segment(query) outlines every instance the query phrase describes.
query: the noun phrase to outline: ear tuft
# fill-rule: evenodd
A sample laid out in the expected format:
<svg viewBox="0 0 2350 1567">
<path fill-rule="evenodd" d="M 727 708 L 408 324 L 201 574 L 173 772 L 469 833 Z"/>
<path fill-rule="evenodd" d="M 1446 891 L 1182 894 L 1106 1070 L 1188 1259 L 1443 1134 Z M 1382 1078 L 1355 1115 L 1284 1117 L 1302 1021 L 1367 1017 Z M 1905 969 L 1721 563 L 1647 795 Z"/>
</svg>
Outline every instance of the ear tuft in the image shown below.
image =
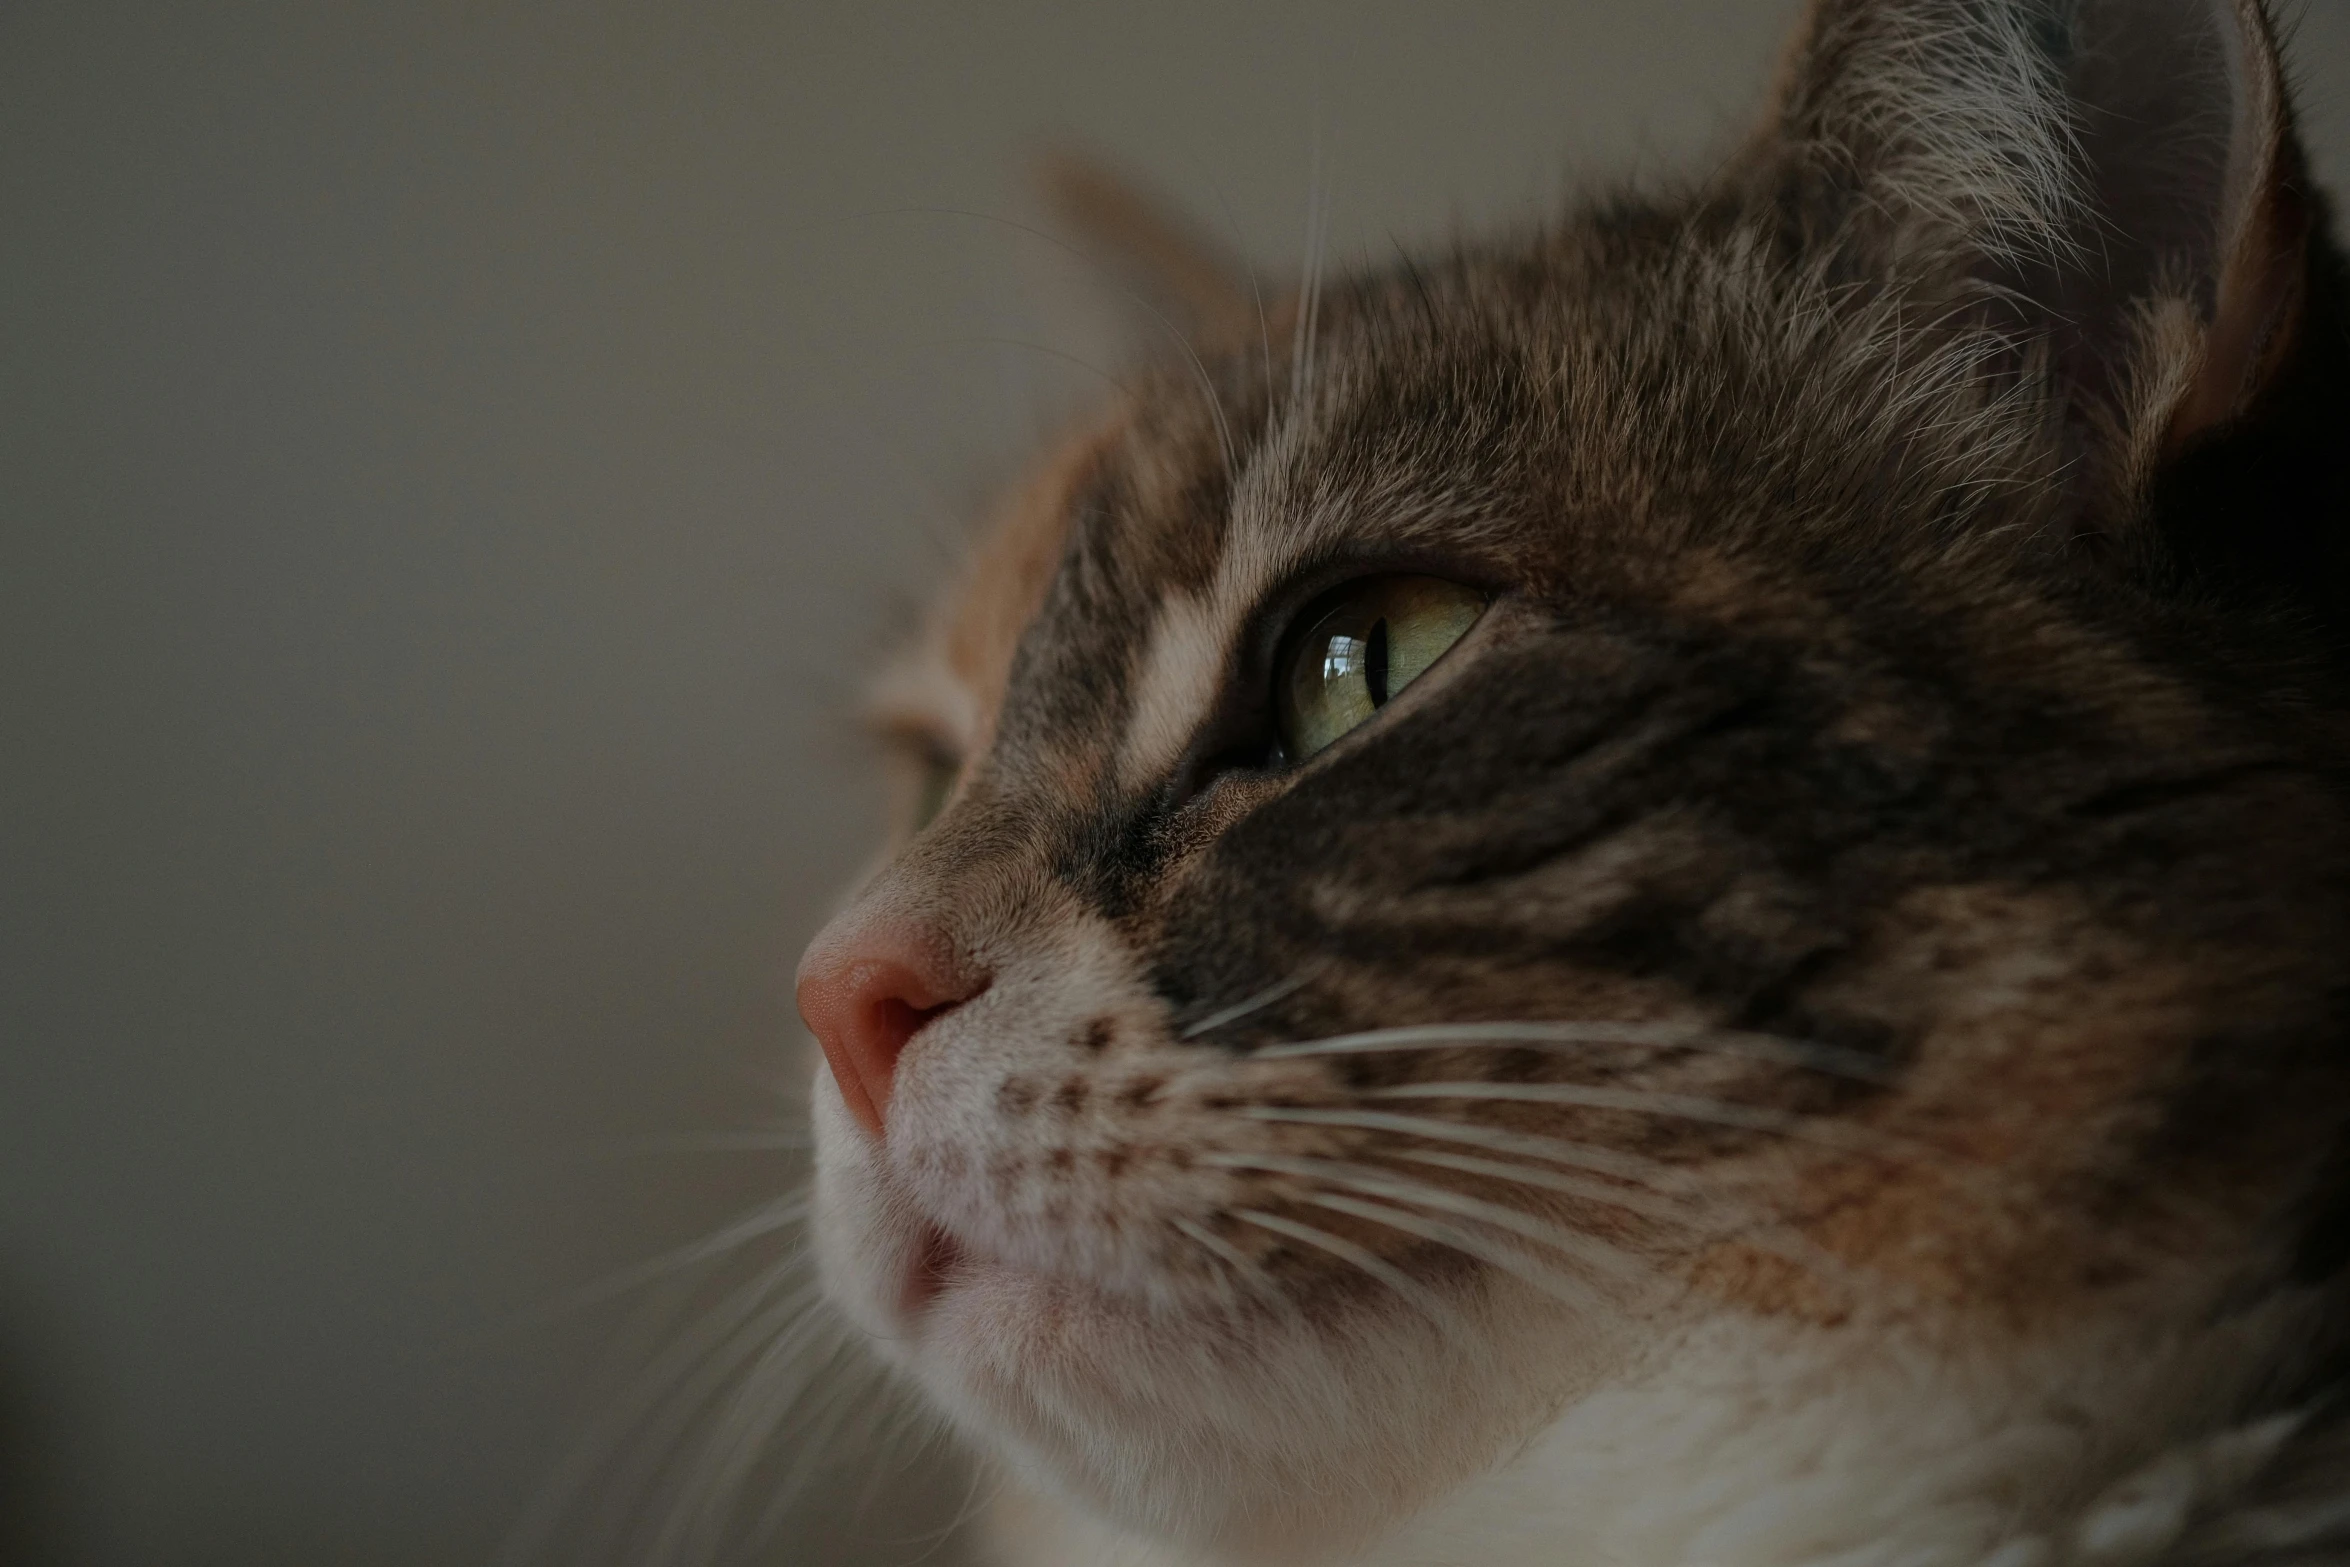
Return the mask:
<svg viewBox="0 0 2350 1567">
<path fill-rule="evenodd" d="M 1806 246 L 1898 286 L 1971 284 L 2021 317 L 1996 323 L 2044 346 L 2088 441 L 2107 448 L 2103 471 L 2124 482 L 2244 415 L 2287 355 L 2308 283 L 2314 229 L 2272 29 L 2259 0 L 1817 0 L 1792 54 L 1777 110 L 1758 148 L 1774 195 Z"/>
<path fill-rule="evenodd" d="M 1778 100 L 1761 142 L 1782 184 L 1781 196 L 1813 245 L 1839 244 L 1885 266 L 1917 260 L 1921 252 L 1957 244 L 2000 261 L 2052 255 L 2084 204 L 2058 60 L 2064 44 L 2050 17 L 2028 3 L 1965 5 L 1956 0 L 1815 0 L 1783 68 Z"/>
</svg>

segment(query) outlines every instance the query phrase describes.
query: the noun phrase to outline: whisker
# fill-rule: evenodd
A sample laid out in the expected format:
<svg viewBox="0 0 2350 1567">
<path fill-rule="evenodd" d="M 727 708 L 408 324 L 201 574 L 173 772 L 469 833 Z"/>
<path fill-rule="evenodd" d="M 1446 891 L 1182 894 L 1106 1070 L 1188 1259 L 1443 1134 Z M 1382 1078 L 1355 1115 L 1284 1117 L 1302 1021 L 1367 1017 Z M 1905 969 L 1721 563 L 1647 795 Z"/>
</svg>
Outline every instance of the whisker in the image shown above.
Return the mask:
<svg viewBox="0 0 2350 1567">
<path fill-rule="evenodd" d="M 1518 1253 L 1490 1243 L 1446 1223 L 1368 1201 L 1324 1192 L 1304 1194 L 1300 1200 L 1391 1228 L 1460 1253 L 1516 1277 L 1554 1299 L 1588 1309 L 1604 1309 L 1606 1302 L 1589 1285 L 1536 1265 Z"/>
<path fill-rule="evenodd" d="M 1686 1222 L 1691 1215 L 1687 1203 L 1517 1164 L 1434 1150 L 1397 1149 L 1390 1152 L 1391 1157 L 1493 1178 L 1611 1206 L 1646 1217 L 1671 1222 Z"/>
<path fill-rule="evenodd" d="M 1281 1216 L 1252 1209 L 1232 1209 L 1231 1216 L 1339 1258 L 1384 1285 L 1428 1317 L 1442 1331 L 1453 1332 L 1459 1314 L 1405 1274 L 1366 1249 L 1331 1233 Z"/>
<path fill-rule="evenodd" d="M 1561 1252 L 1565 1255 L 1621 1274 L 1648 1270 L 1621 1248 L 1537 1219 L 1518 1210 L 1373 1167 L 1325 1158 L 1270 1155 L 1202 1154 L 1199 1162 L 1219 1167 L 1295 1175 L 1337 1187 L 1475 1220 Z"/>
<path fill-rule="evenodd" d="M 832 1346 L 831 1357 L 815 1379 L 830 1382 L 834 1390 L 827 1404 L 794 1431 L 791 1448 L 803 1457 L 779 1483 L 750 1533 L 739 1541 L 740 1559 L 762 1559 L 758 1549 L 772 1541 L 825 1463 L 834 1455 L 846 1451 L 864 1455 L 860 1464 L 867 1478 L 856 1505 L 856 1517 L 863 1518 L 891 1482 L 902 1475 L 905 1464 L 921 1454 L 936 1434 L 937 1426 L 916 1403 L 899 1395 L 872 1356 L 847 1353 L 846 1339 Z M 845 1364 L 862 1374 L 850 1378 L 832 1374 Z M 895 1475 L 885 1460 L 894 1454 L 901 1460 Z"/>
<path fill-rule="evenodd" d="M 1636 1193 L 1576 1181 L 1573 1192 L 1671 1223 L 1718 1217 L 1724 1226 L 1749 1226 L 1737 1239 L 1849 1286 L 1855 1283 L 1852 1267 L 1791 1230 L 1750 1200 L 1730 1200 L 1703 1187 L 1688 1170 L 1578 1142 L 1458 1122 L 1381 1112 L 1300 1110 L 1254 1107 L 1241 1113 L 1254 1120 L 1389 1132 L 1586 1169 L 1635 1184 Z M 1421 1149 L 1382 1149 L 1382 1156 L 1452 1167 L 1496 1178 L 1566 1192 L 1565 1178 L 1517 1164 Z M 1677 1207 L 1676 1200 L 1694 1205 L 1694 1211 Z"/>
<path fill-rule="evenodd" d="M 1227 481 L 1238 486 L 1237 450 L 1219 393 L 1190 337 L 1138 290 L 1113 284 L 1130 302 L 1153 319 L 1182 352 L 1207 398 L 1209 411 L 1219 437 Z M 1090 267 L 1093 260 L 1080 248 L 1042 229 L 998 214 L 941 206 L 909 206 L 881 210 L 876 215 L 907 214 L 958 217 L 996 223 L 1051 245 Z"/>
<path fill-rule="evenodd" d="M 979 1490 L 984 1471 L 973 1465 L 964 1500 L 956 1515 L 937 1531 L 921 1556 L 907 1567 L 924 1567 L 959 1531 L 995 1507 L 1012 1483 L 1009 1473 L 997 1473 L 984 1497 Z M 944 1421 L 933 1420 L 928 1440 L 939 1440 L 948 1433 Z"/>
<path fill-rule="evenodd" d="M 1199 1231 L 1187 1221 L 1178 1218 L 1169 1220 L 1170 1226 L 1210 1252 L 1215 1265 L 1209 1268 L 1219 1303 L 1226 1312 L 1238 1313 L 1243 1293 L 1236 1283 L 1236 1268 L 1235 1257 L 1205 1243 L 1200 1238 L 1205 1232 Z"/>
<path fill-rule="evenodd" d="M 1240 487 L 1240 461 L 1220 392 L 1197 352 L 1186 338 L 1184 350 L 1207 397 L 1209 410 L 1218 435 L 1229 488 L 1236 493 Z"/>
<path fill-rule="evenodd" d="M 1185 1040 L 1192 1039 L 1262 1010 L 1294 993 L 1310 981 L 1310 970 L 1268 986 L 1237 1002 L 1211 1013 L 1181 1030 L 1177 1038 Z"/>
<path fill-rule="evenodd" d="M 694 1426 L 709 1413 L 713 1401 L 739 1397 L 745 1379 L 774 1344 L 804 1330 L 823 1315 L 817 1290 L 812 1286 L 772 1310 L 762 1313 L 727 1340 L 670 1398 L 663 1400 L 634 1443 L 635 1454 L 611 1472 L 603 1488 L 602 1516 L 621 1515 L 611 1534 L 634 1538 L 641 1532 L 635 1521 L 663 1490 L 676 1495 L 669 1508 L 683 1507 L 691 1493 L 690 1481 L 675 1478 L 681 1468 L 688 1477 L 694 1473 Z M 699 1447 L 706 1453 L 713 1439 L 704 1434 Z"/>
<path fill-rule="evenodd" d="M 811 1340 L 828 1327 L 838 1334 L 840 1325 L 824 1313 L 808 1313 L 777 1334 L 740 1377 L 719 1423 L 701 1444 L 705 1462 L 715 1453 L 724 1459 L 695 1476 L 651 1544 L 647 1559 L 654 1563 L 678 1560 L 682 1554 L 710 1556 L 707 1546 L 723 1535 L 727 1513 L 740 1494 L 742 1483 L 766 1451 L 767 1440 L 838 1353 L 842 1341 L 837 1337 L 821 1363 L 809 1363 L 802 1357 Z M 767 1385 L 780 1376 L 780 1388 Z M 685 1548 L 704 1544 L 698 1553 Z"/>
<path fill-rule="evenodd" d="M 730 1252 L 755 1239 L 797 1225 L 806 1218 L 814 1198 L 804 1189 L 758 1207 L 738 1220 L 701 1239 L 581 1287 L 524 1319 L 525 1323 L 574 1312 L 631 1291 L 671 1273 Z"/>
<path fill-rule="evenodd" d="M 751 1349 L 812 1305 L 820 1287 L 810 1282 L 775 1304 L 772 1292 L 806 1262 L 797 1253 L 729 1294 L 700 1323 L 652 1360 L 592 1422 L 521 1513 L 493 1560 L 502 1567 L 517 1567 L 540 1558 L 568 1510 L 578 1502 L 590 1479 L 616 1456 L 616 1451 L 640 1422 L 659 1416 L 662 1449 Z M 605 1488 L 608 1499 L 617 1491 L 633 1501 L 626 1486 Z M 640 1448 L 656 1434 L 648 1432 L 639 1437 Z M 636 1485 L 646 1478 L 639 1464 Z M 665 1414 L 683 1407 L 683 1416 Z"/>
<path fill-rule="evenodd" d="M 1233 1246 L 1202 1226 L 1179 1216 L 1170 1221 L 1173 1227 L 1229 1266 L 1237 1276 L 1287 1314 L 1294 1314 L 1296 1306 L 1264 1269 Z"/>
<path fill-rule="evenodd" d="M 1273 357 L 1270 343 L 1269 324 L 1261 282 L 1254 266 L 1247 266 L 1246 270 L 1260 333 L 1261 359 L 1268 413 L 1274 407 Z M 1234 242 L 1234 254 L 1243 256 L 1247 249 L 1246 240 L 1222 190 L 1217 188 L 1216 198 Z"/>
<path fill-rule="evenodd" d="M 1330 209 L 1320 125 L 1317 112 L 1309 171 L 1306 234 L 1299 318 L 1292 344 L 1291 403 L 1310 417 L 1315 399 L 1314 375 L 1321 304 L 1324 288 Z"/>
<path fill-rule="evenodd" d="M 847 1450 L 867 1455 L 860 1465 L 865 1476 L 858 1503 L 859 1516 L 879 1502 L 894 1479 L 902 1478 L 905 1467 L 919 1452 L 931 1433 L 930 1424 L 909 1400 L 869 1396 L 873 1379 L 863 1389 L 843 1389 L 841 1402 L 862 1411 L 863 1419 L 855 1424 L 835 1424 L 822 1441 L 803 1440 L 799 1445 L 805 1450 L 817 1452 Z M 885 1458 L 896 1459 L 895 1472 Z"/>
<path fill-rule="evenodd" d="M 1690 1189 L 1693 1183 L 1687 1171 L 1660 1162 L 1587 1143 L 1436 1118 L 1375 1111 L 1248 1106 L 1238 1112 L 1245 1118 L 1268 1122 L 1394 1132 L 1435 1141 L 1451 1142 L 1580 1168 L 1626 1180 L 1660 1192 Z"/>
<path fill-rule="evenodd" d="M 1623 1193 L 1521 1165 L 1431 1150 L 1394 1150 L 1390 1156 L 1455 1169 L 1497 1180 L 1615 1204 L 1671 1224 L 1695 1222 L 1681 1205 L 1640 1197 L 1637 1206 Z M 1722 1218 L 1754 1222 L 1754 1227 L 1736 1232 L 1737 1241 L 1850 1286 L 1858 1283 L 1850 1266 L 1749 1202 L 1726 1203 L 1712 1197 L 1704 1205 Z"/>
<path fill-rule="evenodd" d="M 1009 1474 L 968 1463 L 964 1495 L 954 1515 L 942 1524 L 912 1536 L 882 1535 L 875 1542 L 897 1547 L 920 1546 L 922 1551 L 905 1563 L 905 1567 L 920 1567 L 936 1558 L 968 1525 L 991 1510 L 1013 1482 Z M 936 1416 L 924 1416 L 917 1406 L 913 1406 L 922 1426 L 908 1462 L 916 1461 L 933 1446 L 953 1444 L 952 1428 Z M 760 1543 L 773 1539 L 774 1527 L 765 1528 Z M 884 1440 L 897 1441 L 897 1433 L 885 1433 Z"/>
<path fill-rule="evenodd" d="M 1901 1162 L 1922 1164 L 1951 1160 L 1941 1151 L 1814 1117 L 1683 1094 L 1595 1085 L 1496 1083 L 1470 1081 L 1403 1085 L 1366 1091 L 1365 1097 L 1381 1099 L 1441 1098 L 1551 1104 L 1643 1114 L 1773 1134 Z"/>
<path fill-rule="evenodd" d="M 1665 1050 L 1689 1049 L 1736 1056 L 1879 1084 L 1894 1081 L 1899 1074 L 1886 1064 L 1857 1051 L 1779 1036 L 1674 1023 L 1534 1022 L 1484 1022 L 1405 1026 L 1266 1047 L 1251 1053 L 1255 1059 L 1276 1059 L 1483 1044 L 1531 1046 L 1621 1045 Z"/>
<path fill-rule="evenodd" d="M 1031 340 L 1003 335 L 967 335 L 938 340 L 944 346 L 970 345 L 1024 349 L 1055 360 L 1086 372 L 1110 389 L 1126 397 L 1134 396 L 1132 389 L 1116 375 L 1081 357 Z"/>
</svg>

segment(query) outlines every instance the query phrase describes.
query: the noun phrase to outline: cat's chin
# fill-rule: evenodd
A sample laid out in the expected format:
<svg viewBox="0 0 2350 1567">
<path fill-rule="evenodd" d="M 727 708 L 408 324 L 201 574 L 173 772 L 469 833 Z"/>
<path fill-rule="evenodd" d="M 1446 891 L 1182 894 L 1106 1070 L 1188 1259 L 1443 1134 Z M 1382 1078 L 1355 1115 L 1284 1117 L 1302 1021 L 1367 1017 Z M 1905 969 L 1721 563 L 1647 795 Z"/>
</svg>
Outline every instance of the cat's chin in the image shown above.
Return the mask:
<svg viewBox="0 0 2350 1567">
<path fill-rule="evenodd" d="M 1544 1334 L 1541 1354 L 1512 1338 L 1537 1331 L 1531 1315 L 1464 1300 L 1461 1338 L 1444 1343 L 1419 1314 L 1367 1297 L 1329 1317 L 1236 1314 L 1215 1308 L 1167 1309 L 1013 1268 L 971 1260 L 930 1300 L 911 1348 L 911 1369 L 941 1408 L 1030 1487 L 1131 1535 L 1234 1562 L 1292 1563 L 1346 1559 L 1488 1469 L 1594 1381 L 1600 1334 L 1584 1345 Z"/>
<path fill-rule="evenodd" d="M 1016 1467 L 1034 1486 L 1137 1533 L 1244 1559 L 1309 1559 L 1379 1533 L 1496 1460 L 1590 1381 L 1612 1338 L 1602 1325 L 1466 1288 L 1442 1331 L 1423 1313 L 1375 1290 L 1339 1295 L 1289 1311 L 1236 1309 L 1229 1300 L 1144 1296 L 993 1255 L 929 1218 L 877 1158 L 872 1144 L 820 1093 L 815 1237 L 829 1297 L 984 1450 Z"/>
</svg>

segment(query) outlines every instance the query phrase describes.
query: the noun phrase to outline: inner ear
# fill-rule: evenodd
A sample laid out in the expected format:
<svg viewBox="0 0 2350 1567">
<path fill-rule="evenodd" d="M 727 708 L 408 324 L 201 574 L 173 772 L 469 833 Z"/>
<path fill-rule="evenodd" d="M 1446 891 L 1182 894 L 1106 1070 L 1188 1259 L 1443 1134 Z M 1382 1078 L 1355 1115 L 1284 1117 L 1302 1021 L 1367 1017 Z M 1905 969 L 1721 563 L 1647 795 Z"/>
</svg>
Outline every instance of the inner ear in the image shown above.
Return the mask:
<svg viewBox="0 0 2350 1567">
<path fill-rule="evenodd" d="M 1791 61 L 1781 101 L 1760 148 L 1814 244 L 1832 245 L 1872 271 L 1961 273 L 1995 289 L 2027 339 L 2045 343 L 2080 427 L 2109 448 L 2113 476 L 2135 483 L 2185 445 L 2243 415 L 2284 355 L 2307 282 L 2311 232 L 2272 29 L 2258 0 L 1817 0 Z"/>
<path fill-rule="evenodd" d="M 2221 219 L 2213 275 L 2210 323 L 2195 376 L 2173 410 L 2163 447 L 2166 456 L 2237 420 L 2270 384 L 2302 327 L 2315 225 L 2303 155 L 2292 126 L 2271 28 L 2258 4 L 2236 0 L 2240 27 L 2229 35 L 2241 52 L 2232 60 L 2235 110 L 2225 180 L 2216 196 Z"/>
<path fill-rule="evenodd" d="M 2068 76 L 2089 199 L 2089 285 L 2080 306 L 2109 314 L 2166 293 L 2185 301 L 2202 333 L 2190 360 L 2176 366 L 2174 402 L 2145 416 L 2165 417 L 2155 455 L 2165 458 L 2242 414 L 2265 382 L 2298 316 L 2309 226 L 2274 39 L 2261 7 L 2252 0 L 2089 0 L 2078 9 Z"/>
<path fill-rule="evenodd" d="M 1247 266 L 1195 224 L 1124 177 L 1086 158 L 1062 151 L 1043 158 L 1037 172 L 1038 185 L 1057 219 L 1075 236 L 1081 249 L 1125 291 L 1141 320 L 1136 324 L 1143 337 L 1172 330 L 1194 346 L 1241 342 L 1259 331 L 1260 292 Z"/>
</svg>

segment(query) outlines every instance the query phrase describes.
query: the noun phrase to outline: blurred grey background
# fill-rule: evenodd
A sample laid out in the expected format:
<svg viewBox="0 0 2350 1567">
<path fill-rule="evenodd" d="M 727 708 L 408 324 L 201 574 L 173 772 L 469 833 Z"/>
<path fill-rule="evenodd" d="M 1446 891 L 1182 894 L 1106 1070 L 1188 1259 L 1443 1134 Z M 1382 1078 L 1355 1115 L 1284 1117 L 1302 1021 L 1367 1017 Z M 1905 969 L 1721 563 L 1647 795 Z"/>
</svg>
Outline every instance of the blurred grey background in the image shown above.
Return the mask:
<svg viewBox="0 0 2350 1567">
<path fill-rule="evenodd" d="M 1274 3 L 178 6 L 12 0 L 0 8 L 0 1561 L 175 1566 L 483 1563 L 561 1458 L 675 1327 L 621 1299 L 551 1311 L 585 1284 L 705 1235 L 796 1177 L 795 1155 L 675 1140 L 777 1127 L 799 1071 L 790 966 L 878 828 L 850 709 L 865 662 L 944 567 L 973 507 L 1117 352 L 1065 254 L 1035 233 L 1021 173 L 1042 146 L 1077 143 L 1144 174 L 1275 272 L 1296 266 L 1317 187 L 1341 263 L 1543 207 L 1577 175 L 1678 166 L 1720 148 L 1752 111 L 1793 8 L 1786 0 L 1519 0 L 1512 4 Z M 914 1467 L 865 1490 L 831 1483 L 745 1559 L 837 1564 L 957 1560 L 934 1542 L 963 1500 L 953 1475 Z M 2298 55 L 2308 121 L 2326 173 L 2350 169 L 2350 4 L 2303 0 Z"/>
</svg>

